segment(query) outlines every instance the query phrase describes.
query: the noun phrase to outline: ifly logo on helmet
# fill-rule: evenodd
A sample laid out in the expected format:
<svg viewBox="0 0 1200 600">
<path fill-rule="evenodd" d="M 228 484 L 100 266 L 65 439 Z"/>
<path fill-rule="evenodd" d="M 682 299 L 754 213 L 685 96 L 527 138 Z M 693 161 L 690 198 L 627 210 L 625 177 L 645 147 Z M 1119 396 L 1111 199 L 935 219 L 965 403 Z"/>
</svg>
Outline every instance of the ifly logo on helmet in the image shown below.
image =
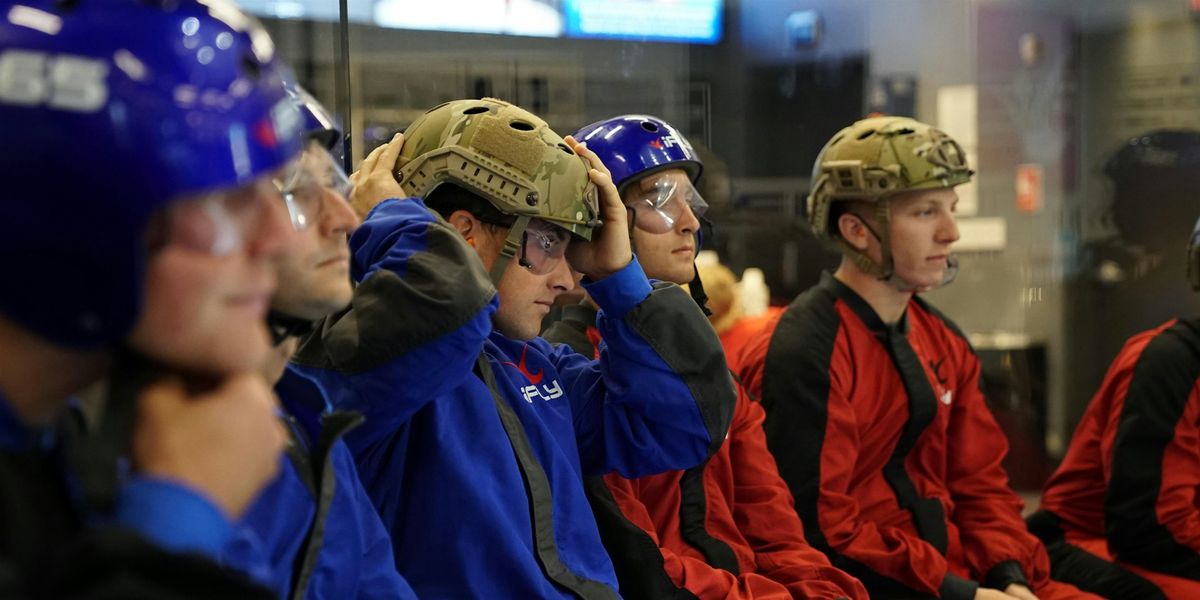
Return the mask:
<svg viewBox="0 0 1200 600">
<path fill-rule="evenodd" d="M 649 141 L 650 146 L 656 149 L 672 148 L 678 146 L 682 146 L 682 143 L 680 139 L 673 135 L 667 135 L 660 138 Z"/>
<path fill-rule="evenodd" d="M 276 103 L 270 110 L 270 115 L 257 123 L 254 132 L 256 139 L 260 144 L 269 148 L 273 148 L 278 145 L 280 137 L 291 137 L 298 134 L 302 126 L 302 118 L 299 111 L 291 100 L 286 98 Z"/>
<path fill-rule="evenodd" d="M 528 349 L 528 343 L 523 349 L 521 357 L 518 363 L 504 362 L 505 366 L 512 366 L 522 373 L 531 384 L 521 388 L 521 394 L 526 402 L 532 404 L 534 399 L 540 399 L 544 401 L 554 400 L 564 395 L 561 384 L 556 380 L 552 380 L 546 385 L 539 385 L 544 377 L 544 371 L 539 369 L 536 374 L 531 373 L 526 365 L 526 361 Z"/>
</svg>

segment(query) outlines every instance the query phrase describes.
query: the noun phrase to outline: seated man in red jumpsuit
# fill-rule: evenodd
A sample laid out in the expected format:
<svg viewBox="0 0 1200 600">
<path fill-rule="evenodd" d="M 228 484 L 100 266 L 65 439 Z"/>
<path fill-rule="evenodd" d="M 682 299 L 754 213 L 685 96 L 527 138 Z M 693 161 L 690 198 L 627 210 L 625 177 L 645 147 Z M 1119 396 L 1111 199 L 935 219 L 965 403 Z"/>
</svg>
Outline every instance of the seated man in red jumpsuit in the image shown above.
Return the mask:
<svg viewBox="0 0 1200 600">
<path fill-rule="evenodd" d="M 815 235 L 836 242 L 844 254 L 838 270 L 802 295 L 742 353 L 739 373 L 749 392 L 760 399 L 767 414 L 764 426 L 769 448 L 791 490 L 809 542 L 829 556 L 833 564 L 862 580 L 873 598 L 917 598 L 1019 600 L 1090 597 L 1070 586 L 1050 581 L 1046 550 L 1026 529 L 1020 515 L 1021 501 L 1008 487 L 1001 461 L 1008 443 L 986 406 L 980 387 L 980 363 L 958 328 L 917 294 L 948 283 L 958 266 L 949 251 L 959 235 L 954 214 L 957 198 L 954 188 L 972 177 L 961 147 L 945 133 L 909 118 L 883 117 L 860 121 L 839 132 L 826 145 L 815 163 L 807 214 Z"/>
<path fill-rule="evenodd" d="M 1075 432 L 1064 462 L 1046 485 L 1041 510 L 1029 519 L 1030 530 L 1043 539 L 1050 554 L 1053 577 L 1112 599 L 1200 599 L 1200 323 L 1200 319 L 1175 319 L 1129 339 L 1114 361 Z M 1193 288 L 1200 291 L 1200 222 L 1188 246 L 1188 274 Z"/>
<path fill-rule="evenodd" d="M 706 462 L 692 469 L 633 479 L 615 473 L 587 481 L 588 498 L 601 530 L 601 536 L 617 571 L 622 597 L 626 600 L 696 599 L 866 600 L 867 593 L 860 583 L 831 565 L 826 557 L 808 544 L 785 483 L 781 479 L 762 436 L 762 408 L 739 393 L 731 426 L 720 449 Z M 707 206 L 693 185 L 703 167 L 689 143 L 671 124 L 647 115 L 625 115 L 594 123 L 573 134 L 612 169 L 613 179 L 631 216 L 631 243 L 648 277 L 690 286 L 694 298 L 703 305 L 703 293 L 696 279 L 695 254 L 702 240 L 700 219 Z M 567 344 L 589 357 L 609 350 L 595 326 L 597 310 L 587 301 L 564 309 L 563 316 L 542 335 L 551 342 Z"/>
</svg>

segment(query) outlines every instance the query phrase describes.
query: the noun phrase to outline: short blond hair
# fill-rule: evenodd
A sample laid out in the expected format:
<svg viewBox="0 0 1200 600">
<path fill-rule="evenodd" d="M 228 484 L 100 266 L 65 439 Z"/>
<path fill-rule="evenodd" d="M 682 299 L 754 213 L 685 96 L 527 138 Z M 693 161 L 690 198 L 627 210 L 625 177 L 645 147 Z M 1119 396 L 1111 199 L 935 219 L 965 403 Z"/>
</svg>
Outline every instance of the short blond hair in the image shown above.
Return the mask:
<svg viewBox="0 0 1200 600">
<path fill-rule="evenodd" d="M 722 333 L 730 328 L 741 318 L 743 310 L 741 305 L 740 290 L 737 278 L 731 270 L 721 263 L 711 263 L 697 264 L 698 272 L 708 298 L 708 305 L 713 314 L 708 318 L 718 333 Z"/>
</svg>

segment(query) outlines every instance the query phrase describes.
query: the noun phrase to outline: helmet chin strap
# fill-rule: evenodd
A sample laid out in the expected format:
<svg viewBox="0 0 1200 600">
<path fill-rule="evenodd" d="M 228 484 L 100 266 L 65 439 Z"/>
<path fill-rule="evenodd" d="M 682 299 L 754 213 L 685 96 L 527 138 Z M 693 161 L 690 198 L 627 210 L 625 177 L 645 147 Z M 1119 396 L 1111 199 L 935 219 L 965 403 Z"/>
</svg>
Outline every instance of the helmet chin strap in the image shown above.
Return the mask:
<svg viewBox="0 0 1200 600">
<path fill-rule="evenodd" d="M 692 281 L 688 285 L 688 289 L 692 298 L 707 317 L 712 316 L 712 311 L 708 306 L 708 297 L 704 289 L 698 267 L 693 259 L 694 274 Z M 706 224 L 711 233 L 712 225 L 706 219 L 700 218 L 701 226 L 695 233 L 696 247 L 695 245 L 697 255 L 702 248 L 705 240 L 705 234 L 704 232 Z M 709 237 L 713 237 L 710 232 Z"/>
<path fill-rule="evenodd" d="M 272 339 L 272 345 L 277 346 L 290 337 L 302 337 L 312 331 L 314 327 L 314 321 L 306 320 L 277 311 L 270 310 L 265 320 Z"/>
<path fill-rule="evenodd" d="M 959 262 L 957 256 L 949 255 L 946 260 L 946 265 L 941 281 L 932 286 L 918 286 L 906 280 L 895 273 L 893 268 L 892 274 L 885 278 L 881 278 L 898 291 L 906 293 L 922 293 L 943 287 L 953 282 L 956 278 L 959 271 Z"/>
<path fill-rule="evenodd" d="M 921 293 L 942 287 L 951 283 L 956 279 L 959 271 L 959 259 L 953 255 L 949 255 L 946 260 L 946 267 L 941 281 L 933 286 L 920 286 L 908 281 L 896 273 L 892 256 L 889 245 L 885 243 L 881 236 L 864 219 L 860 219 L 864 226 L 875 238 L 880 245 L 881 250 L 886 266 L 874 263 L 863 251 L 854 250 L 878 271 L 877 278 L 887 283 L 898 291 L 905 293 Z"/>
</svg>

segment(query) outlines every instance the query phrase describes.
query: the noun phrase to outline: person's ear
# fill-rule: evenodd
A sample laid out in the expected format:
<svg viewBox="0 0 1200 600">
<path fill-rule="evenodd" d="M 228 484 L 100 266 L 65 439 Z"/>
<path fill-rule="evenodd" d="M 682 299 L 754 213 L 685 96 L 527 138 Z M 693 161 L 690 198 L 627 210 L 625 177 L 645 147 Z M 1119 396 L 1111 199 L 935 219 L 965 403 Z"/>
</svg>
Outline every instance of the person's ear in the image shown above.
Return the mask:
<svg viewBox="0 0 1200 600">
<path fill-rule="evenodd" d="M 868 228 L 859 215 L 849 212 L 839 215 L 837 223 L 839 234 L 851 247 L 864 252 L 868 246 L 868 238 L 870 234 Z"/>
<path fill-rule="evenodd" d="M 468 210 L 455 210 L 447 219 L 447 222 L 456 229 L 469 245 L 475 248 L 475 237 L 480 233 L 482 223 L 472 214 Z"/>
</svg>

